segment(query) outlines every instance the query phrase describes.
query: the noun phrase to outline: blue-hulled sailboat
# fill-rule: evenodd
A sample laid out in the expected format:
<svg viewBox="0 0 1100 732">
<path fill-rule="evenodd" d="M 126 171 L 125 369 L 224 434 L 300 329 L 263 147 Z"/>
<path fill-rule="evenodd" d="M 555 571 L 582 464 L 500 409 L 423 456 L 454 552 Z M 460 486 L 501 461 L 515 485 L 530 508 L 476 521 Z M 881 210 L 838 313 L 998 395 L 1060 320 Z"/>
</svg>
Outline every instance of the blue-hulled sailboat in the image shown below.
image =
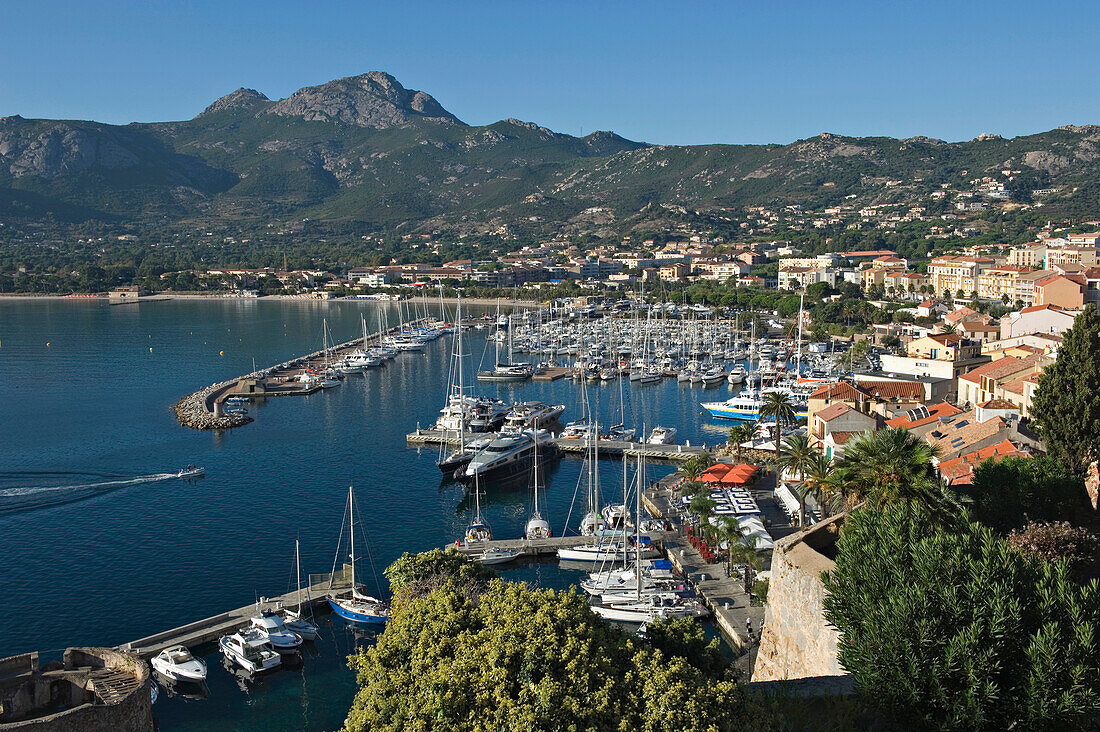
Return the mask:
<svg viewBox="0 0 1100 732">
<path fill-rule="evenodd" d="M 381 624 L 389 620 L 392 614 L 388 603 L 360 592 L 355 577 L 355 566 L 356 560 L 354 534 L 354 500 L 352 487 L 349 486 L 348 501 L 346 513 L 349 519 L 351 593 L 346 597 L 329 597 L 329 603 L 333 610 L 339 617 L 352 622 L 370 624 Z"/>
</svg>

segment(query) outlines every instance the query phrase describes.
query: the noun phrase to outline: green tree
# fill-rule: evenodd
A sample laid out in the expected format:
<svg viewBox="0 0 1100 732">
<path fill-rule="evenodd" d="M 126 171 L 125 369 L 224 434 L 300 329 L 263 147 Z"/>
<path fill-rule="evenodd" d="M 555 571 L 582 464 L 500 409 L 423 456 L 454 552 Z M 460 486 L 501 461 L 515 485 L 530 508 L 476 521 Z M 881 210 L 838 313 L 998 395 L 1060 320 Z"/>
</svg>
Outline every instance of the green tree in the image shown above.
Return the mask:
<svg viewBox="0 0 1100 732">
<path fill-rule="evenodd" d="M 497 574 L 492 570 L 471 560 L 451 547 L 414 554 L 406 552 L 382 572 L 389 582 L 396 603 L 428 594 L 432 590 L 454 583 L 475 593 L 479 592 Z"/>
<path fill-rule="evenodd" d="M 755 430 L 751 424 L 743 422 L 739 422 L 731 427 L 728 434 L 728 445 L 734 448 L 737 461 L 741 460 L 743 450 L 742 443 L 752 440 L 755 434 Z"/>
<path fill-rule="evenodd" d="M 784 426 L 792 425 L 797 422 L 797 414 L 793 403 L 789 395 L 784 392 L 767 392 L 759 409 L 760 418 L 765 421 L 770 420 L 774 421 L 773 430 L 773 442 L 778 449 L 781 431 Z"/>
<path fill-rule="evenodd" d="M 840 535 L 834 569 L 825 575 L 825 618 L 840 631 L 839 661 L 851 674 L 864 701 L 893 715 L 908 728 L 987 730 L 1049 730 L 1085 728 L 1100 709 L 1100 664 L 1100 586 L 1095 580 L 1084 587 L 1071 580 L 1065 562 L 1046 564 L 1015 551 L 991 530 L 976 523 L 958 522 L 943 528 L 918 505 L 904 501 L 882 510 L 863 508 L 852 512 Z"/>
<path fill-rule="evenodd" d="M 927 510 L 942 513 L 951 513 L 954 507 L 948 505 L 940 483 L 932 477 L 932 460 L 937 454 L 937 450 L 902 428 L 889 428 L 875 432 L 864 432 L 853 436 L 846 445 L 844 455 L 837 463 L 840 489 L 850 506 L 865 501 L 878 506 L 904 501 L 918 502 Z"/>
<path fill-rule="evenodd" d="M 656 623 L 650 630 L 653 640 L 635 638 L 594 615 L 583 597 L 574 592 L 537 591 L 495 579 L 475 598 L 452 584 L 395 606 L 394 615 L 375 645 L 358 651 L 349 661 L 360 687 L 345 724 L 347 732 L 465 732 L 469 730 L 685 730 L 693 732 L 733 730 L 748 726 L 744 697 L 715 642 L 706 642 L 699 630 L 684 623 Z"/>
<path fill-rule="evenodd" d="M 958 492 L 966 500 L 975 519 L 1001 533 L 1021 527 L 1030 520 L 1056 521 L 1073 519 L 1087 508 L 1087 496 L 1082 478 L 1071 471 L 1062 461 L 1046 456 L 1031 457 L 1011 457 L 1000 461 L 986 460 L 975 468 L 972 484 L 958 487 Z"/>
<path fill-rule="evenodd" d="M 1044 439 L 1049 454 L 1063 461 L 1074 472 L 1083 473 L 1087 464 L 1100 458 L 1100 317 L 1095 306 L 1089 305 L 1076 319 L 1072 327 L 1064 333 L 1057 360 L 1040 375 L 1031 410 L 1035 422 Z"/>
<path fill-rule="evenodd" d="M 717 503 L 704 492 L 693 495 L 689 504 L 689 510 L 699 518 L 699 526 L 704 539 L 714 535 L 714 527 L 711 522 Z"/>
<path fill-rule="evenodd" d="M 815 448 L 811 446 L 807 435 L 794 435 L 783 440 L 776 453 L 777 480 L 782 480 L 783 474 L 787 473 L 795 484 L 796 492 L 799 502 L 800 525 L 805 526 L 807 522 L 807 517 L 805 500 L 808 493 L 805 476 L 810 466 L 819 454 Z"/>
</svg>

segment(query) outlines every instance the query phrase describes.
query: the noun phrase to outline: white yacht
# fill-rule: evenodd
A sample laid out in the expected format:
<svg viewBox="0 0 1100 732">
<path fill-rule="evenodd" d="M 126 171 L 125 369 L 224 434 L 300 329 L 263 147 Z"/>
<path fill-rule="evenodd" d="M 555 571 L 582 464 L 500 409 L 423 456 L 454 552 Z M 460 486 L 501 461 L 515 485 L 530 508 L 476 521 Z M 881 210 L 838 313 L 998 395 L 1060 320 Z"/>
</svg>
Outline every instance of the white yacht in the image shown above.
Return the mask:
<svg viewBox="0 0 1100 732">
<path fill-rule="evenodd" d="M 629 599 L 616 600 L 592 606 L 592 610 L 603 618 L 615 621 L 637 623 L 651 623 L 662 619 L 692 617 L 706 617 L 710 612 L 697 600 L 683 598 L 672 592 L 662 592 Z"/>
<path fill-rule="evenodd" d="M 207 673 L 207 667 L 203 660 L 195 658 L 186 647 L 179 645 L 163 650 L 149 661 L 155 671 L 172 680 L 190 682 L 200 682 L 206 679 Z"/>
<path fill-rule="evenodd" d="M 514 405 L 509 411 L 501 428 L 501 432 L 517 432 L 556 420 L 564 412 L 565 406 L 561 404 L 557 405 L 547 405 L 540 401 L 529 401 Z"/>
<path fill-rule="evenodd" d="M 226 658 L 249 673 L 257 673 L 277 668 L 281 663 L 281 657 L 272 647 L 265 636 L 257 630 L 248 627 L 230 635 L 222 636 L 218 641 L 219 649 Z"/>
<path fill-rule="evenodd" d="M 666 427 L 658 426 L 653 429 L 650 434 L 647 443 L 653 445 L 663 445 L 674 444 L 677 432 L 676 428 L 672 427 Z"/>
<path fill-rule="evenodd" d="M 251 627 L 263 634 L 274 649 L 281 653 L 292 653 L 298 650 L 303 642 L 302 636 L 288 629 L 285 624 L 283 618 L 269 611 L 264 611 L 260 615 L 250 618 Z"/>
<path fill-rule="evenodd" d="M 498 548 L 494 548 L 470 555 L 472 561 L 485 565 L 495 565 L 502 564 L 513 561 L 520 556 L 520 552 L 515 550 L 510 550 Z"/>
</svg>

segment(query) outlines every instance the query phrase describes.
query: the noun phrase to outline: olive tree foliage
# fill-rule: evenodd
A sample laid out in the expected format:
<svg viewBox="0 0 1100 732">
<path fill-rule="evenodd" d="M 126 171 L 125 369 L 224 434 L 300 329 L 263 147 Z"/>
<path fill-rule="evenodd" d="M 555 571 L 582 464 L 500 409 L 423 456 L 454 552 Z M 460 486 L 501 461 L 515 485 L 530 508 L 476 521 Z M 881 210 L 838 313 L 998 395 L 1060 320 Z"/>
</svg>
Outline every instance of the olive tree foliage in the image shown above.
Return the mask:
<svg viewBox="0 0 1100 732">
<path fill-rule="evenodd" d="M 472 732 L 496 730 L 620 730 L 627 732 L 673 730 L 721 732 L 749 726 L 744 695 L 715 641 L 707 642 L 698 626 L 684 621 L 653 624 L 646 638 L 638 638 L 595 616 L 583 597 L 572 591 L 533 590 L 521 584 L 490 580 L 475 593 L 460 575 L 441 582 L 429 563 L 405 558 L 404 568 L 420 563 L 438 586 L 423 595 L 397 591 L 392 618 L 374 646 L 360 650 L 348 660 L 360 687 L 346 722 L 347 732 Z M 406 587 L 424 586 L 424 578 L 414 571 Z"/>
<path fill-rule="evenodd" d="M 825 617 L 840 631 L 839 661 L 852 674 L 863 699 L 913 728 L 988 730 L 1085 728 L 1100 708 L 1100 586 L 1094 581 L 1082 586 L 1072 580 L 1065 562 L 1044 563 L 1017 551 L 986 526 L 960 521 L 948 527 L 935 521 L 916 502 L 900 502 L 881 509 L 863 508 L 853 511 L 840 536 L 835 568 L 825 575 Z"/>
</svg>

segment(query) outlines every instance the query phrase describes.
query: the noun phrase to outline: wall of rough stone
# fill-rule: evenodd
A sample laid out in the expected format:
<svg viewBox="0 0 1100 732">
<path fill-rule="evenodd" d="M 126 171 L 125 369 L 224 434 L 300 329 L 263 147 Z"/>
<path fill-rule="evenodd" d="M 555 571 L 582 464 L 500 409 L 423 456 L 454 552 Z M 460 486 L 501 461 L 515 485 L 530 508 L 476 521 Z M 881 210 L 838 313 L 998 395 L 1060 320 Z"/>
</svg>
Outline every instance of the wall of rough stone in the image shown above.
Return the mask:
<svg viewBox="0 0 1100 732">
<path fill-rule="evenodd" d="M 820 575 L 834 567 L 830 551 L 844 516 L 840 515 L 776 542 L 770 576 L 764 627 L 752 676 L 752 682 L 839 676 L 846 674 L 837 661 L 838 632 L 826 622 L 823 612 L 824 587 Z"/>
<path fill-rule="evenodd" d="M 152 732 L 155 728 L 151 707 L 150 684 L 150 672 L 147 664 L 135 656 L 106 648 L 70 648 L 65 651 L 65 668 L 74 670 L 62 679 L 51 681 L 38 677 L 36 685 L 43 691 L 52 690 L 54 699 L 67 688 L 72 697 L 64 702 L 79 705 L 58 713 L 11 723 L 0 723 L 0 732 Z M 137 689 L 117 703 L 108 705 L 100 703 L 80 703 L 82 697 L 89 696 L 81 688 L 87 677 L 86 673 L 76 670 L 82 668 L 99 669 L 104 668 L 124 670 L 132 674 L 141 682 Z"/>
</svg>

